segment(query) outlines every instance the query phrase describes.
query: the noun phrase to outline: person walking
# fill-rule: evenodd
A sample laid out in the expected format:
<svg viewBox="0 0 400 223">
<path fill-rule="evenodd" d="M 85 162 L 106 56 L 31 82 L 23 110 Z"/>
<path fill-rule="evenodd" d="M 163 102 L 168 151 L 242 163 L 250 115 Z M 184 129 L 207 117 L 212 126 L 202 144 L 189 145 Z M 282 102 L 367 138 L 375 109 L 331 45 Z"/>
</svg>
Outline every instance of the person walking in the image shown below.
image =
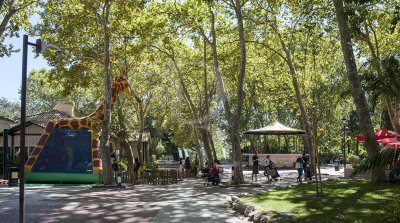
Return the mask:
<svg viewBox="0 0 400 223">
<path fill-rule="evenodd" d="M 118 178 L 117 176 L 117 187 L 118 191 L 120 189 L 122 189 L 122 183 L 121 174 L 119 171 L 117 174 Z"/>
<path fill-rule="evenodd" d="M 297 181 L 301 183 L 302 183 L 303 168 L 303 164 L 304 162 L 302 158 L 300 157 L 302 156 L 298 157 L 297 161 L 296 159 L 295 168 L 296 168 L 298 172 L 298 176 Z"/>
<path fill-rule="evenodd" d="M 257 175 L 259 172 L 259 161 L 258 152 L 256 151 L 254 156 L 252 158 L 253 165 L 252 178 L 252 183 L 254 178 L 255 178 L 255 182 L 257 182 Z"/>
<path fill-rule="evenodd" d="M 190 160 L 188 156 L 185 161 L 185 177 L 188 177 L 190 173 L 190 167 L 191 169 Z"/>
</svg>

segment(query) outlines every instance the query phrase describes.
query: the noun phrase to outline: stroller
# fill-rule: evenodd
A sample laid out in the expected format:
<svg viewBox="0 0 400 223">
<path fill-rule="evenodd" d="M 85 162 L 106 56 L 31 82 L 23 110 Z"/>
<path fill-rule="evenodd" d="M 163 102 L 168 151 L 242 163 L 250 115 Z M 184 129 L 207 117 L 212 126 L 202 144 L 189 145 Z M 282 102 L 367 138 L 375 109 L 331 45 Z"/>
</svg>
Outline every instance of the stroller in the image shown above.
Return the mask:
<svg viewBox="0 0 400 223">
<path fill-rule="evenodd" d="M 313 172 L 312 167 L 311 169 L 310 165 L 306 165 L 305 178 L 305 179 L 309 178 L 307 179 L 312 180 Z"/>
<path fill-rule="evenodd" d="M 273 162 L 271 161 L 270 165 L 269 166 L 265 166 L 264 176 L 269 176 L 267 175 L 271 176 L 272 180 L 279 180 L 276 178 L 280 177 L 280 176 Z"/>
<path fill-rule="evenodd" d="M 204 180 L 203 186 L 209 186 L 209 184 L 211 181 L 212 185 L 218 185 L 221 181 L 222 180 L 219 172 L 219 168 L 215 167 L 212 169 L 207 169 L 208 171 L 208 173 L 203 172 Z"/>
</svg>

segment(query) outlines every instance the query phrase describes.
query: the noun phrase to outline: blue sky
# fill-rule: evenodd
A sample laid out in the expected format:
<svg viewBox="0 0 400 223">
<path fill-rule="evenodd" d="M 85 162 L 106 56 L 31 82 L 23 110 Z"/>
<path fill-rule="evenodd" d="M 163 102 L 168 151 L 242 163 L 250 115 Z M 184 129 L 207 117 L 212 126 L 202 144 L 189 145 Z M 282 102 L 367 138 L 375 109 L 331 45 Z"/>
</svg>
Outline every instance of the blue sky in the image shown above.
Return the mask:
<svg viewBox="0 0 400 223">
<path fill-rule="evenodd" d="M 15 49 L 21 49 L 21 52 L 12 54 L 10 57 L 6 57 L 0 58 L 0 78 L 1 82 L 0 93 L 0 97 L 3 97 L 10 101 L 15 102 L 20 102 L 20 96 L 18 92 L 21 86 L 22 70 L 22 54 L 23 36 L 24 32 L 21 32 L 20 38 L 14 38 L 5 40 L 5 44 L 13 44 Z M 27 65 L 28 73 L 34 69 L 38 70 L 42 68 L 46 68 L 49 69 L 47 62 L 41 55 L 37 58 L 35 58 L 35 54 L 36 53 L 32 52 L 34 48 L 32 46 L 28 46 L 28 63 Z M 38 37 L 29 37 L 29 42 L 35 42 Z"/>
</svg>

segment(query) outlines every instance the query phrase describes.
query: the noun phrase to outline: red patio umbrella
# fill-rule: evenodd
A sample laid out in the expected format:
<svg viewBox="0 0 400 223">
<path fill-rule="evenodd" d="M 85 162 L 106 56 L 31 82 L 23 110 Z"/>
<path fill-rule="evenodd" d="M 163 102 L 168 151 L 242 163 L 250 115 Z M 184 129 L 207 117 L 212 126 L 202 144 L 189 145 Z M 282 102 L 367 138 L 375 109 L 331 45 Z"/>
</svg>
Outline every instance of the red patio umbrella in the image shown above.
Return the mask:
<svg viewBox="0 0 400 223">
<path fill-rule="evenodd" d="M 400 141 L 396 142 L 387 144 L 384 148 L 400 148 Z"/>
<path fill-rule="evenodd" d="M 400 135 L 395 132 L 388 130 L 384 128 L 381 128 L 374 131 L 377 140 L 385 139 L 390 138 L 400 137 Z M 359 141 L 364 141 L 364 136 L 358 136 L 357 139 Z M 377 141 L 380 143 L 382 142 Z"/>
<path fill-rule="evenodd" d="M 389 144 L 390 143 L 396 143 L 400 141 L 399 138 L 400 137 L 395 137 L 393 138 L 386 138 L 379 140 L 378 141 L 378 142 L 381 141 L 381 143 Z"/>
</svg>

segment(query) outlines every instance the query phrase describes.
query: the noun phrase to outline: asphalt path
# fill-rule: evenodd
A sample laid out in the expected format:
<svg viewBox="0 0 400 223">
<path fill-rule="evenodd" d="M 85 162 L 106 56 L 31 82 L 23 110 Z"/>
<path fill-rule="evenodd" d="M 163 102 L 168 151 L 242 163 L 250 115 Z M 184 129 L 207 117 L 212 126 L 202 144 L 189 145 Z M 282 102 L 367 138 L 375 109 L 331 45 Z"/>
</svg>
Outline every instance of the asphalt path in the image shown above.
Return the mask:
<svg viewBox="0 0 400 223">
<path fill-rule="evenodd" d="M 158 223 L 181 222 L 221 222 L 225 223 L 248 222 L 243 216 L 238 215 L 230 209 L 225 207 L 224 203 L 235 195 L 251 193 L 290 186 L 297 185 L 296 179 L 297 175 L 295 170 L 279 170 L 282 180 L 267 182 L 265 177 L 260 174 L 257 182 L 258 186 L 236 187 L 203 187 L 203 179 L 186 179 L 177 184 L 167 185 L 139 185 L 121 190 L 111 189 L 93 188 L 89 185 L 79 186 L 26 186 L 25 191 L 25 223 L 56 223 L 86 222 L 91 223 L 114 222 L 151 222 Z M 19 222 L 19 187 L 0 187 L 0 223 L 10 223 Z M 334 172 L 332 164 L 321 168 L 323 179 L 343 177 L 343 169 Z M 224 182 L 230 180 L 230 166 L 225 164 Z M 244 175 L 246 181 L 251 181 L 251 171 L 245 170 Z"/>
</svg>

